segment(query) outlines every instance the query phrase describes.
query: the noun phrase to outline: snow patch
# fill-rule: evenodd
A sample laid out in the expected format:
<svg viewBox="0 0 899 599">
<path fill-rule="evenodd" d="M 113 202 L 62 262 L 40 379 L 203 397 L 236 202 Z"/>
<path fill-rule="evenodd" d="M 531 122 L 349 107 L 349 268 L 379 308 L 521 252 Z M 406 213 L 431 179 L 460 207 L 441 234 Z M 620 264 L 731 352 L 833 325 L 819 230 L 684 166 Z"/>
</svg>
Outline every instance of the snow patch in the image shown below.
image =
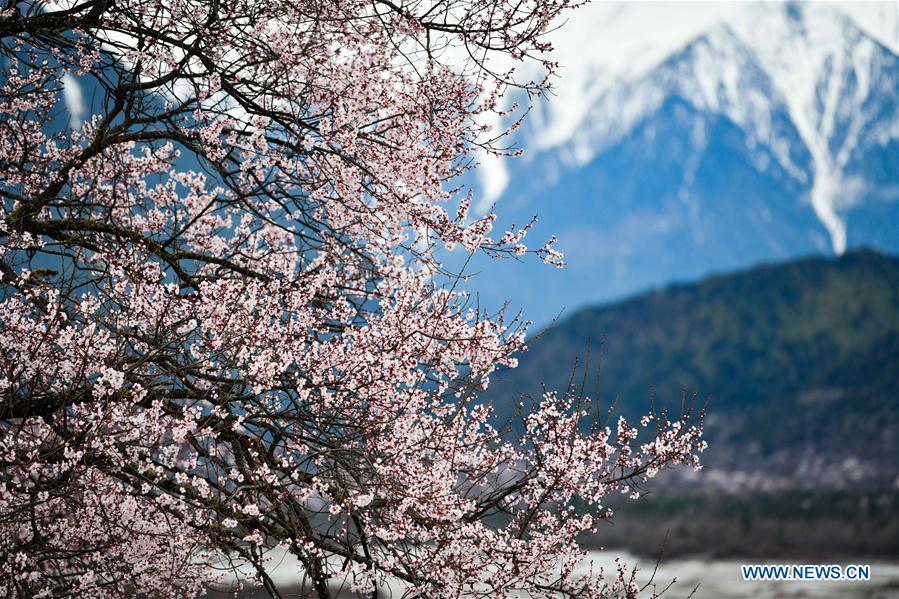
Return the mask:
<svg viewBox="0 0 899 599">
<path fill-rule="evenodd" d="M 70 127 L 73 129 L 80 129 L 86 109 L 80 85 L 75 77 L 69 73 L 65 73 L 62 77 L 62 82 L 63 101 L 70 115 Z"/>
</svg>

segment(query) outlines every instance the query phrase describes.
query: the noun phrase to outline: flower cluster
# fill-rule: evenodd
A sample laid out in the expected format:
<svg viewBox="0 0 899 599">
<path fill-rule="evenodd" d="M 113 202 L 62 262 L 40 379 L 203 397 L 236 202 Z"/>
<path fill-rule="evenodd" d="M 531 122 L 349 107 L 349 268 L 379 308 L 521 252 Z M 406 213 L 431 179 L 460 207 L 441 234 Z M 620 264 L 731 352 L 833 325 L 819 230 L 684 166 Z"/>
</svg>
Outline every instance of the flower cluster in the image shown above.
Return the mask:
<svg viewBox="0 0 899 599">
<path fill-rule="evenodd" d="M 224 568 L 250 565 L 261 584 L 275 590 L 264 569 L 267 554 L 276 548 L 296 555 L 313 595 L 330 597 L 335 581 L 366 591 L 388 584 L 433 597 L 582 594 L 586 596 L 633 595 L 633 580 L 622 570 L 607 577 L 583 575 L 576 535 L 594 527 L 602 497 L 671 463 L 690 461 L 701 446 L 696 425 L 657 417 L 654 438 L 639 444 L 632 429 L 583 431 L 588 409 L 574 394 L 549 395 L 524 419 L 522 439 L 499 433 L 477 395 L 498 366 L 512 367 L 524 346 L 525 322 L 475 310 L 438 259 L 444 248 L 518 257 L 530 251 L 523 241 L 533 223 L 493 236 L 494 214 L 469 216 L 470 197 L 449 186 L 482 151 L 499 151 L 477 123 L 499 111 L 504 93 L 539 94 L 549 80 L 519 84 L 510 65 L 536 62 L 550 76 L 544 34 L 571 3 L 566 0 L 328 1 L 125 0 L 16 4 L 0 13 L 6 71 L 0 85 L 0 595 L 29 597 L 196 596 Z M 84 122 L 62 123 L 63 86 L 77 79 L 94 89 Z M 551 241 L 533 252 L 551 264 L 563 264 Z"/>
</svg>

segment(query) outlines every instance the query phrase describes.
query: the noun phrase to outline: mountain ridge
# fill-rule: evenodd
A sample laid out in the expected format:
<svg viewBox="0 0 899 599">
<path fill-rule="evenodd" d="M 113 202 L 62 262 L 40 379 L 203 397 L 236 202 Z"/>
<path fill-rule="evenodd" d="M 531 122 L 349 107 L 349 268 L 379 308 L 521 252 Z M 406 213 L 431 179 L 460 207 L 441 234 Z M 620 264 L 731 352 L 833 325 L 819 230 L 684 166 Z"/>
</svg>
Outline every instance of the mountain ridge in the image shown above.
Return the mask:
<svg viewBox="0 0 899 599">
<path fill-rule="evenodd" d="M 655 110 L 668 96 L 679 95 L 701 111 L 724 115 L 746 131 L 749 145 L 766 145 L 788 173 L 801 183 L 809 182 L 808 196 L 819 218 L 831 236 L 831 244 L 836 254 L 846 250 L 845 212 L 854 202 L 836 196 L 859 193 L 858 186 L 868 184 L 873 177 L 852 178 L 853 171 L 862 160 L 852 153 L 870 151 L 872 143 L 885 147 L 897 141 L 895 89 L 899 83 L 899 56 L 860 29 L 851 19 L 834 8 L 787 5 L 749 9 L 747 13 L 762 23 L 719 23 L 695 38 L 645 74 L 613 88 L 599 98 L 579 134 L 570 142 L 575 162 L 581 166 L 614 143 Z M 871 105 L 883 97 L 889 106 L 871 115 Z M 882 121 L 872 140 L 871 121 Z M 765 36 L 751 36 L 753 30 L 765 30 Z M 806 19 L 814 24 L 805 27 Z"/>
<path fill-rule="evenodd" d="M 602 72 L 582 84 L 589 103 L 572 135 L 555 138 L 539 107 L 522 135 L 525 159 L 507 162 L 511 181 L 498 205 L 499 225 L 527 222 L 536 213 L 541 217 L 534 234 L 542 238 L 555 233 L 566 256 L 566 273 L 547 273 L 536 266 L 493 266 L 483 259 L 473 269 L 489 273 L 471 286 L 485 304 L 496 309 L 517 289 L 516 305 L 541 324 L 565 308 L 632 294 L 677 279 L 692 279 L 712 271 L 731 271 L 764 261 L 785 260 L 811 254 L 836 254 L 864 246 L 899 254 L 899 68 L 899 57 L 831 6 L 766 4 L 747 6 L 743 19 L 718 20 L 648 67 L 624 75 Z M 542 282 L 539 291 L 530 287 L 535 279 Z"/>
<path fill-rule="evenodd" d="M 594 357 L 603 338 L 599 403 L 607 408 L 614 400 L 623 414 L 633 416 L 648 408 L 651 396 L 657 405 L 678 409 L 683 396 L 696 392 L 700 403 L 710 398 L 708 480 L 727 487 L 739 476 L 762 487 L 803 488 L 841 488 L 854 483 L 890 488 L 899 482 L 896 458 L 899 448 L 899 259 L 870 251 L 854 251 L 837 258 L 815 257 L 761 266 L 734 274 L 709 276 L 699 282 L 674 284 L 630 299 L 580 311 L 540 332 L 515 369 L 496 374 L 485 395 L 502 417 L 508 417 L 522 392 L 533 398 L 545 388 L 565 392 L 577 356 L 584 356 L 591 338 Z M 588 385 L 588 395 L 597 396 L 594 389 Z M 583 368 L 573 378 L 580 382 Z"/>
</svg>

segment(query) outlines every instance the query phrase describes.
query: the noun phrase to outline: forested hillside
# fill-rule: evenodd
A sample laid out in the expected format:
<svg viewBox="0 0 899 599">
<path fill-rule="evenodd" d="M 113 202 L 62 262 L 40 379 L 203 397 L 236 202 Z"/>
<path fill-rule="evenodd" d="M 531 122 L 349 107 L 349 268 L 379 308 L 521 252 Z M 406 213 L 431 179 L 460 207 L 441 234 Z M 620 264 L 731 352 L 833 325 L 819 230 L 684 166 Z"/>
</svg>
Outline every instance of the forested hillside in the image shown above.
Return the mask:
<svg viewBox="0 0 899 599">
<path fill-rule="evenodd" d="M 733 470 L 758 472 L 760 485 L 842 487 L 863 482 L 892 487 L 897 475 L 896 459 L 899 430 L 899 259 L 861 250 L 836 258 L 810 258 L 669 287 L 618 303 L 580 310 L 538 334 L 516 368 L 498 375 L 487 393 L 501 415 L 508 415 L 522 392 L 535 398 L 542 386 L 561 391 L 572 381 L 607 408 L 613 401 L 624 414 L 641 412 L 651 402 L 676 409 L 685 395 L 709 406 L 708 433 L 711 446 L 704 459 L 712 470 L 719 466 Z"/>
<path fill-rule="evenodd" d="M 623 547 L 649 556 L 665 547 L 669 555 L 688 553 L 796 558 L 835 559 L 848 555 L 899 555 L 899 364 L 899 259 L 861 250 L 836 258 L 810 258 L 668 287 L 618 303 L 580 310 L 532 339 L 517 368 L 497 376 L 488 393 L 502 419 L 512 419 L 516 402 L 536 399 L 542 387 L 563 391 L 571 381 L 600 403 L 603 417 L 613 403 L 618 412 L 634 416 L 653 402 L 677 411 L 684 396 L 708 407 L 706 434 L 709 443 L 702 472 L 684 471 L 644 488 L 642 499 L 609 498 L 616 513 L 610 524 L 583 540 L 590 546 Z"/>
</svg>

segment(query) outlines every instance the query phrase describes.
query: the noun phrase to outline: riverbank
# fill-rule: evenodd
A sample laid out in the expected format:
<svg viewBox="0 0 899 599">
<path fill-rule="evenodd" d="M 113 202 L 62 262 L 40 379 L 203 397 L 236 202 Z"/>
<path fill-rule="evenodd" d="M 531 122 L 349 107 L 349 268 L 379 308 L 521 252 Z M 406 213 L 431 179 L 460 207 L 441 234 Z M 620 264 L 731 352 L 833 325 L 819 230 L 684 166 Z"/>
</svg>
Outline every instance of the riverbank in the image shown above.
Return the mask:
<svg viewBox="0 0 899 599">
<path fill-rule="evenodd" d="M 745 564 L 767 564 L 790 563 L 772 559 L 710 559 L 700 558 L 653 560 L 625 552 L 609 551 L 590 551 L 589 558 L 596 573 L 601 568 L 607 572 L 615 572 L 615 559 L 620 558 L 624 563 L 638 568 L 637 579 L 640 585 L 649 585 L 645 591 L 647 597 L 668 587 L 664 597 L 683 599 L 695 591 L 691 599 L 895 599 L 899 594 L 899 562 L 879 561 L 862 562 L 870 566 L 870 581 L 744 581 L 740 567 Z M 284 597 L 296 598 L 309 596 L 300 585 L 302 571 L 296 560 L 287 557 L 275 561 L 270 571 L 271 577 L 285 589 Z M 262 589 L 247 589 L 236 594 L 237 599 L 263 599 L 271 596 Z M 231 588 L 207 594 L 208 599 L 235 598 L 235 591 Z M 357 596 L 346 590 L 335 595 L 341 599 Z M 843 566 L 860 562 L 836 562 Z M 380 596 L 387 597 L 391 596 L 385 589 Z M 400 596 L 395 591 L 392 596 Z"/>
<path fill-rule="evenodd" d="M 887 491 L 852 492 L 842 491 L 793 491 L 736 496 L 712 490 L 696 493 L 659 493 L 634 501 L 615 501 L 615 518 L 600 525 L 597 535 L 583 537 L 582 542 L 588 548 L 623 550 L 652 559 L 663 553 L 668 559 L 700 556 L 711 559 L 762 557 L 792 560 L 873 559 L 899 562 L 899 493 Z"/>
</svg>

